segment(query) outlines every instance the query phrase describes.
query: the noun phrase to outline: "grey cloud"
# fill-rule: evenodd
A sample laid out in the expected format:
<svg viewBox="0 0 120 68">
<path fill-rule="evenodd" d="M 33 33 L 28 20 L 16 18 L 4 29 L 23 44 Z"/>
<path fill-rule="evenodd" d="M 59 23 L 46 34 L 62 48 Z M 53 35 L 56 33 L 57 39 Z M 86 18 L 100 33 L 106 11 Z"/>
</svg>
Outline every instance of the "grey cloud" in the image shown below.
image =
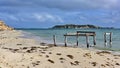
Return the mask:
<svg viewBox="0 0 120 68">
<path fill-rule="evenodd" d="M 30 6 L 34 5 L 34 4 L 28 1 L 26 2 L 22 0 L 1 0 L 0 3 L 0 7 L 6 7 L 4 8 L 9 7 L 22 7 L 25 6 L 23 7 L 28 6 L 32 5 Z"/>
<path fill-rule="evenodd" d="M 118 0 L 1 0 L 0 2 L 0 6 L 5 7 L 5 6 L 10 7 L 22 7 L 20 6 L 29 7 L 37 7 L 38 8 L 42 6 L 43 7 L 51 8 L 55 8 L 65 10 L 79 10 L 83 9 L 81 10 L 86 9 L 119 9 L 120 7 L 119 5 L 120 1 Z"/>
</svg>

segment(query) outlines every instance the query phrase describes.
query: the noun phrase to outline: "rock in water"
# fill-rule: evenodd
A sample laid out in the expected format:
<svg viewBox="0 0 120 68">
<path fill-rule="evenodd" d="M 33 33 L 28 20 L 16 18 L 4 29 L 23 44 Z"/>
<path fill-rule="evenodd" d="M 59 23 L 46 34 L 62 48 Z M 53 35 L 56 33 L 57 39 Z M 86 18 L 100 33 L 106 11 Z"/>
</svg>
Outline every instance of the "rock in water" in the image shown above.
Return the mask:
<svg viewBox="0 0 120 68">
<path fill-rule="evenodd" d="M 10 27 L 4 23 L 5 22 L 0 20 L 0 31 L 7 30 L 12 30 L 14 29 Z"/>
</svg>

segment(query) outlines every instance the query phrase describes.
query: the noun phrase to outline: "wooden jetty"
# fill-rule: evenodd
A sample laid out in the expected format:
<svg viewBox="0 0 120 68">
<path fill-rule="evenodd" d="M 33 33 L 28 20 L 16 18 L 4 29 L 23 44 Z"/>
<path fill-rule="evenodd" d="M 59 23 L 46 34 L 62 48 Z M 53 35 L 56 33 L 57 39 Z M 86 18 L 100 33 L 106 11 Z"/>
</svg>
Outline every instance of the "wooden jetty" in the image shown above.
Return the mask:
<svg viewBox="0 0 120 68">
<path fill-rule="evenodd" d="M 85 36 L 86 38 L 87 48 L 91 47 L 89 45 L 89 36 L 93 36 L 93 42 L 95 47 L 96 43 L 96 33 L 95 32 L 87 31 L 78 31 L 75 33 L 68 33 L 64 35 L 65 39 L 65 47 L 67 47 L 67 36 L 76 36 L 76 44 L 78 47 L 78 37 L 81 36 Z"/>
<path fill-rule="evenodd" d="M 67 37 L 70 36 L 76 36 L 76 44 L 78 47 L 79 43 L 78 45 L 79 39 L 78 41 L 79 36 L 83 36 L 86 37 L 86 41 L 87 47 L 88 49 L 90 47 L 89 42 L 89 36 L 92 36 L 93 38 L 93 43 L 95 47 L 96 43 L 96 33 L 91 31 L 76 31 L 76 33 L 68 33 L 64 34 L 64 39 L 65 47 L 67 47 Z M 108 41 L 107 36 L 109 36 L 109 43 L 111 47 L 112 45 L 112 32 L 105 32 L 104 35 L 104 43 L 106 48 L 107 44 L 107 39 Z M 57 36 L 53 35 L 54 46 L 58 46 L 56 44 L 56 37 Z"/>
</svg>

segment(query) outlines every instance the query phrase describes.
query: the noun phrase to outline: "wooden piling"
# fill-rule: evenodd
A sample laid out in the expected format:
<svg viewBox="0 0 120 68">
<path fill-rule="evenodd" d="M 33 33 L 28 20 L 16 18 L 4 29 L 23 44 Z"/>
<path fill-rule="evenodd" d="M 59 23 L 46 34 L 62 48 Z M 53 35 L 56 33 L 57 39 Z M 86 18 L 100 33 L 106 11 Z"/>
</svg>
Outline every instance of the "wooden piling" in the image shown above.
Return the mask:
<svg viewBox="0 0 120 68">
<path fill-rule="evenodd" d="M 87 34 L 86 33 L 86 38 L 87 48 L 89 48 L 89 38 Z"/>
<path fill-rule="evenodd" d="M 65 41 L 65 47 L 67 47 L 67 36 L 63 36 L 65 37 L 64 43 Z"/>
<path fill-rule="evenodd" d="M 56 37 L 57 36 L 53 35 L 54 46 L 58 46 L 56 44 Z"/>
<path fill-rule="evenodd" d="M 95 36 L 94 34 L 93 39 L 94 47 L 96 44 L 96 34 Z"/>
<path fill-rule="evenodd" d="M 104 44 L 106 47 L 107 44 L 106 33 L 104 33 Z"/>
<path fill-rule="evenodd" d="M 77 32 L 76 41 L 77 41 L 76 44 L 78 47 L 78 34 Z"/>
<path fill-rule="evenodd" d="M 110 32 L 110 41 L 109 39 L 110 42 L 110 46 L 112 43 L 112 32 Z"/>
<path fill-rule="evenodd" d="M 112 32 L 111 32 L 106 33 L 105 31 L 104 37 L 105 47 L 107 44 L 107 34 L 109 37 L 109 44 L 111 48 L 112 45 Z"/>
</svg>

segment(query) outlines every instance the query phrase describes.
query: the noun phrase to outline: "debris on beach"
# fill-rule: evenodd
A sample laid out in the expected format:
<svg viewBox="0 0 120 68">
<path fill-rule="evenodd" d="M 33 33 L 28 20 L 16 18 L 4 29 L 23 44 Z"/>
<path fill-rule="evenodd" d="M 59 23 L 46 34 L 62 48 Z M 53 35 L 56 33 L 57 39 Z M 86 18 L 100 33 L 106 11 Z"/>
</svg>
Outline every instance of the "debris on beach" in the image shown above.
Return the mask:
<svg viewBox="0 0 120 68">
<path fill-rule="evenodd" d="M 67 57 L 69 57 L 71 59 L 75 58 L 71 55 L 67 55 Z"/>
</svg>

